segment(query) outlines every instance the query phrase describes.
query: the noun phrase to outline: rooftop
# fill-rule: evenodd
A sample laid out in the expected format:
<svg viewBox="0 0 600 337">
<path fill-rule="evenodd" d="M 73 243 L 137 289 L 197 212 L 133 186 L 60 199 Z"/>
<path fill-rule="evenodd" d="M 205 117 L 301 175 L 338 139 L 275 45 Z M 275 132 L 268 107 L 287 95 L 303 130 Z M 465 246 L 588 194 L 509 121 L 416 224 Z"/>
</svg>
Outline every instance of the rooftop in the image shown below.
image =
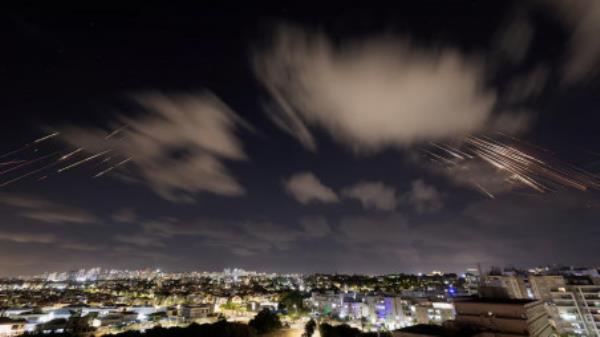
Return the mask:
<svg viewBox="0 0 600 337">
<path fill-rule="evenodd" d="M 498 304 L 516 304 L 523 305 L 531 303 L 538 301 L 533 299 L 521 299 L 499 298 L 459 298 L 454 301 L 456 303 L 475 303 Z"/>
<path fill-rule="evenodd" d="M 9 324 L 22 323 L 26 323 L 26 320 L 22 319 L 13 319 L 6 317 L 0 317 L 0 324 Z"/>
</svg>

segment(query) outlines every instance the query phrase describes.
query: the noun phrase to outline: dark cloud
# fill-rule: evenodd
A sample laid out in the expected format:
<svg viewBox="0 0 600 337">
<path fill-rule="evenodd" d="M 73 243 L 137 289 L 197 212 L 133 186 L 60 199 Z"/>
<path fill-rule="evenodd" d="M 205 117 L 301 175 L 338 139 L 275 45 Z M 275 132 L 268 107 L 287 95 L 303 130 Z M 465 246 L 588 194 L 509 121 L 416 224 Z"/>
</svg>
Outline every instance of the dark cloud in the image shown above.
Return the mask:
<svg viewBox="0 0 600 337">
<path fill-rule="evenodd" d="M 329 236 L 332 232 L 332 228 L 328 221 L 324 217 L 320 216 L 311 216 L 309 217 L 305 217 L 299 221 L 300 223 L 305 235 L 309 238 L 321 238 Z"/>
<path fill-rule="evenodd" d="M 434 186 L 426 184 L 423 180 L 416 180 L 412 182 L 410 190 L 405 197 L 406 197 L 409 204 L 413 206 L 418 213 L 422 213 L 436 211 L 443 207 L 442 196 L 441 194 Z"/>
<path fill-rule="evenodd" d="M 117 222 L 124 223 L 132 223 L 136 222 L 137 218 L 137 216 L 134 210 L 127 208 L 123 208 L 116 212 L 112 215 L 112 219 Z"/>
<path fill-rule="evenodd" d="M 600 2 L 593 0 L 570 1 L 566 0 L 542 0 L 542 2 L 547 4 L 564 23 L 568 28 L 570 36 L 568 50 L 566 54 L 567 59 L 562 70 L 563 75 L 566 81 L 572 83 L 581 80 L 590 79 L 598 73 L 600 62 L 600 42 L 597 37 L 600 30 Z"/>
<path fill-rule="evenodd" d="M 396 208 L 398 201 L 395 188 L 386 185 L 380 182 L 360 182 L 352 186 L 344 189 L 340 192 L 344 197 L 358 200 L 365 209 L 392 210 Z"/>
</svg>

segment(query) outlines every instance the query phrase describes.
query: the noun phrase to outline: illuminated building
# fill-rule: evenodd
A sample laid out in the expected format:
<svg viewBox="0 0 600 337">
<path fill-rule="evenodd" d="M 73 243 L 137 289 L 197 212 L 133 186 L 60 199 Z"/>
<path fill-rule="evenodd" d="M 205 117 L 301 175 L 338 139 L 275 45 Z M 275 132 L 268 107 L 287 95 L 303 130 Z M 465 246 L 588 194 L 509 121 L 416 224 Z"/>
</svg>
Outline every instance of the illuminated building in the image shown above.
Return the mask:
<svg viewBox="0 0 600 337">
<path fill-rule="evenodd" d="M 600 285 L 569 285 L 557 288 L 552 290 L 552 300 L 559 319 L 557 322 L 557 328 L 560 333 L 573 334 L 589 337 L 600 337 Z"/>
<path fill-rule="evenodd" d="M 464 273 L 463 277 L 465 281 L 464 287 L 467 294 L 470 295 L 477 295 L 480 284 L 480 273 L 478 269 L 474 268 L 470 268 Z"/>
<path fill-rule="evenodd" d="M 312 306 L 313 311 L 318 313 L 322 315 L 338 315 L 343 303 L 343 296 L 332 291 L 321 293 L 313 292 L 311 296 L 311 300 Z"/>
<path fill-rule="evenodd" d="M 10 337 L 19 336 L 25 333 L 26 320 L 22 319 L 12 319 L 5 317 L 0 317 L 0 337 Z"/>
<path fill-rule="evenodd" d="M 454 319 L 455 315 L 455 311 L 453 303 L 439 302 L 423 302 L 415 305 L 415 316 L 417 324 L 434 324 L 439 325 L 448 320 Z"/>
<path fill-rule="evenodd" d="M 180 316 L 188 320 L 192 320 L 196 319 L 205 318 L 212 313 L 212 306 L 207 304 L 199 304 L 197 305 L 183 305 L 180 310 Z"/>
</svg>

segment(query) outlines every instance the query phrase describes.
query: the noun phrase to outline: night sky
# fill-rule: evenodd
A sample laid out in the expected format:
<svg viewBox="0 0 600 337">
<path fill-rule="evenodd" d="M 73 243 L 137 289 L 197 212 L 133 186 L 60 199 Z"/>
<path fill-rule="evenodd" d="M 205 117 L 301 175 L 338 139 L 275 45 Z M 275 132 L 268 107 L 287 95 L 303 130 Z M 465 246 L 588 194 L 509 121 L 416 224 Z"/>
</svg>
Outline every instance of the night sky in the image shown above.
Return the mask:
<svg viewBox="0 0 600 337">
<path fill-rule="evenodd" d="M 532 266 L 544 264 L 598 265 L 600 253 L 600 194 L 596 184 L 600 170 L 600 1 L 539 0 L 531 1 L 404 1 L 397 7 L 348 8 L 307 5 L 302 7 L 206 8 L 143 7 L 124 9 L 8 9 L 1 11 L 0 98 L 0 154 L 23 149 L 0 159 L 0 276 L 28 274 L 93 267 L 131 268 L 156 267 L 169 271 L 218 270 L 228 267 L 280 272 L 392 273 L 396 272 L 461 271 L 472 266 Z M 477 157 L 450 164 L 429 155 L 444 152 L 435 145 L 452 144 L 460 147 L 470 136 L 514 144 L 561 171 L 583 172 L 591 178 L 584 191 L 556 181 L 542 181 L 547 190 L 539 191 L 518 181 L 512 173 Z M 61 133 L 32 145 L 33 141 L 55 132 Z M 98 155 L 72 168 L 68 165 Z M 70 158 L 60 159 L 80 147 Z"/>
</svg>

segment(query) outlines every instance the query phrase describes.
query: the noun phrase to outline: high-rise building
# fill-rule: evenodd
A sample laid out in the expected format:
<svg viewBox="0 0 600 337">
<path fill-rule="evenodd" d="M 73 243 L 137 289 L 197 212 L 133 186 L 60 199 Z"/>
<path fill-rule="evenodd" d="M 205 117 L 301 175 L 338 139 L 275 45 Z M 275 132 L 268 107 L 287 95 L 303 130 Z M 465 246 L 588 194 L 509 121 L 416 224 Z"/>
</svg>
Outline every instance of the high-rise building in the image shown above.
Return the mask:
<svg viewBox="0 0 600 337">
<path fill-rule="evenodd" d="M 556 327 L 559 333 L 570 334 L 574 334 L 587 337 L 600 337 L 600 285 L 568 285 L 566 286 L 558 287 L 552 290 L 552 302 L 558 318 L 556 323 Z"/>
<path fill-rule="evenodd" d="M 480 286 L 481 276 L 478 268 L 470 268 L 468 269 L 467 269 L 463 276 L 464 278 L 464 284 L 465 292 L 469 295 L 476 295 Z"/>
</svg>

